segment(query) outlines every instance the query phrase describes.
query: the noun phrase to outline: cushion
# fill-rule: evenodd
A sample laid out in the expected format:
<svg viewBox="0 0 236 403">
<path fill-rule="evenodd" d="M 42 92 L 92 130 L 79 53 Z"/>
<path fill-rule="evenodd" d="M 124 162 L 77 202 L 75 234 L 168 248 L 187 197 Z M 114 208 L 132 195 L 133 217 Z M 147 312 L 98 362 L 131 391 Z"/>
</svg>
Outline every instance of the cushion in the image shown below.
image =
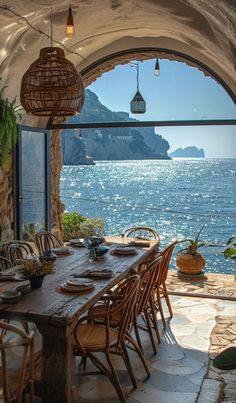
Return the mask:
<svg viewBox="0 0 236 403">
<path fill-rule="evenodd" d="M 217 355 L 213 361 L 213 366 L 220 369 L 225 370 L 236 369 L 236 346 L 234 347 L 229 347 L 224 350 L 219 354 Z"/>
</svg>

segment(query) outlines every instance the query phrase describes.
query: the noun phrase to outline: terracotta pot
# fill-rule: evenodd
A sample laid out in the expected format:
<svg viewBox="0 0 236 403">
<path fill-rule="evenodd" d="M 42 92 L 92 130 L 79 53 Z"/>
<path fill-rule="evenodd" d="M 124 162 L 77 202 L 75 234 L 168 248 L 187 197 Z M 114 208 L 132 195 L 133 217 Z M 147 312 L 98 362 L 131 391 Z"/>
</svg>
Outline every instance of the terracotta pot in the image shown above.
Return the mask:
<svg viewBox="0 0 236 403">
<path fill-rule="evenodd" d="M 188 274 L 197 274 L 201 273 L 205 266 L 206 262 L 204 257 L 200 254 L 193 255 L 184 253 L 180 253 L 176 258 L 176 265 L 181 273 Z"/>
</svg>

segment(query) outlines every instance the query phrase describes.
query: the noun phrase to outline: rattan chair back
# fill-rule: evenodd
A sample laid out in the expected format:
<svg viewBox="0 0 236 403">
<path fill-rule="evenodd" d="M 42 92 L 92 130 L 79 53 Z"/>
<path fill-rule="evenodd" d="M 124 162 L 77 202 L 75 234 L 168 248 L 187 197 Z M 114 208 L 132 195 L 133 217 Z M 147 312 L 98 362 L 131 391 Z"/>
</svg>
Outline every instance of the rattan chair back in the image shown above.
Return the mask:
<svg viewBox="0 0 236 403">
<path fill-rule="evenodd" d="M 33 331 L 27 334 L 23 329 L 5 322 L 0 322 L 0 340 L 1 362 L 0 394 L 0 400 L 9 403 L 15 401 L 18 403 L 23 403 L 23 392 L 27 385 L 30 384 L 30 401 L 33 401 L 34 387 L 33 383 L 34 367 L 33 355 L 34 351 L 33 346 Z M 14 368 L 10 365 L 10 361 L 8 357 L 8 353 L 18 351 L 20 348 L 20 354 L 16 357 L 20 356 L 19 361 L 19 367 L 17 367 L 16 359 L 14 362 Z"/>
<path fill-rule="evenodd" d="M 44 253 L 44 252 L 52 249 L 53 248 L 59 247 L 63 245 L 62 244 L 60 240 L 53 234 L 47 231 L 40 231 L 35 234 L 35 243 L 37 248 L 40 255 Z"/>
<path fill-rule="evenodd" d="M 0 256 L 0 272 L 2 272 L 6 270 L 11 268 L 12 266 L 11 261 L 8 259 L 2 256 Z"/>
<path fill-rule="evenodd" d="M 139 295 L 138 294 L 137 310 L 136 312 L 137 316 L 142 314 L 145 308 L 146 308 L 149 301 L 152 290 L 157 281 L 157 280 L 160 275 L 160 265 L 162 260 L 162 256 L 159 256 L 152 261 L 148 261 L 144 263 L 141 264 L 139 269 L 138 272 L 140 276 L 141 280 Z"/>
<path fill-rule="evenodd" d="M 161 253 L 162 259 L 160 270 L 160 275 L 158 279 L 157 278 L 157 283 L 158 285 L 162 285 L 166 280 L 168 273 L 170 262 L 172 255 L 174 249 L 178 242 L 179 241 L 174 241 L 166 247 Z"/>
<path fill-rule="evenodd" d="M 10 260 L 12 265 L 16 265 L 18 259 L 25 259 L 27 255 L 35 256 L 35 253 L 33 247 L 27 242 L 22 241 L 18 240 L 14 240 L 16 241 L 11 241 L 3 245 L 3 248 L 5 252 L 6 257 Z"/>
<path fill-rule="evenodd" d="M 151 239 L 155 239 L 159 241 L 160 244 L 160 237 L 158 233 L 153 229 L 149 227 L 143 226 L 137 226 L 135 227 L 134 227 L 124 230 L 122 234 L 122 237 L 135 237 L 141 239 L 145 238 L 144 239 L 148 238 Z"/>
</svg>

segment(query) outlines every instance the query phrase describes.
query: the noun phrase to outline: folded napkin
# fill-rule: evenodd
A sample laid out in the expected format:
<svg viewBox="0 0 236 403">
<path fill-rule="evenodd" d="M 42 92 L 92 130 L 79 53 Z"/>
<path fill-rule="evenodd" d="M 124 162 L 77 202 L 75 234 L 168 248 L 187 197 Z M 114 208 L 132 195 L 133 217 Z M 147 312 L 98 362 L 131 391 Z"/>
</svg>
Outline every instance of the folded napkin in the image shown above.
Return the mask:
<svg viewBox="0 0 236 403">
<path fill-rule="evenodd" d="M 122 246 L 117 246 L 113 251 L 112 249 L 112 254 L 119 255 L 132 255 L 137 254 L 137 252 L 134 246 L 128 245 L 120 245 Z"/>
<path fill-rule="evenodd" d="M 147 240 L 135 239 L 128 244 L 131 245 L 143 247 L 149 247 L 150 245 L 150 240 Z"/>
<path fill-rule="evenodd" d="M 5 281 L 24 281 L 27 279 L 19 273 L 20 274 L 16 273 L 7 274 L 1 273 L 0 276 L 0 282 Z"/>
<path fill-rule="evenodd" d="M 73 276 L 76 278 L 85 277 L 91 278 L 89 277 L 98 278 L 102 278 L 106 279 L 107 278 L 111 278 L 113 274 L 112 270 L 104 268 L 105 269 L 87 269 L 87 270 L 76 273 L 75 272 Z"/>
<path fill-rule="evenodd" d="M 62 247 L 56 247 L 51 249 L 51 251 L 57 255 L 63 255 L 70 254 L 72 252 L 72 248 L 71 250 L 70 248 L 65 246 L 60 246 Z"/>
</svg>

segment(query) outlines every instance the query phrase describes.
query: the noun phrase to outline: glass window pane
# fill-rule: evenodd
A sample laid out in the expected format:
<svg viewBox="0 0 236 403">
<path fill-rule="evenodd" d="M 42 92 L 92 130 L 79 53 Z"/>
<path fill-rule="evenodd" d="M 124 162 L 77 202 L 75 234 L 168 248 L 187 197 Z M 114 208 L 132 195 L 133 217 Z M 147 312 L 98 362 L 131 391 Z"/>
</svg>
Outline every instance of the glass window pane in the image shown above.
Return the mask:
<svg viewBox="0 0 236 403">
<path fill-rule="evenodd" d="M 40 132 L 22 131 L 22 135 L 21 142 L 22 146 L 21 153 L 21 181 L 22 193 L 21 191 L 22 201 L 21 209 L 22 213 L 22 234 L 24 239 L 29 239 L 35 232 L 46 227 L 46 185 L 45 142 L 45 132 Z"/>
</svg>

